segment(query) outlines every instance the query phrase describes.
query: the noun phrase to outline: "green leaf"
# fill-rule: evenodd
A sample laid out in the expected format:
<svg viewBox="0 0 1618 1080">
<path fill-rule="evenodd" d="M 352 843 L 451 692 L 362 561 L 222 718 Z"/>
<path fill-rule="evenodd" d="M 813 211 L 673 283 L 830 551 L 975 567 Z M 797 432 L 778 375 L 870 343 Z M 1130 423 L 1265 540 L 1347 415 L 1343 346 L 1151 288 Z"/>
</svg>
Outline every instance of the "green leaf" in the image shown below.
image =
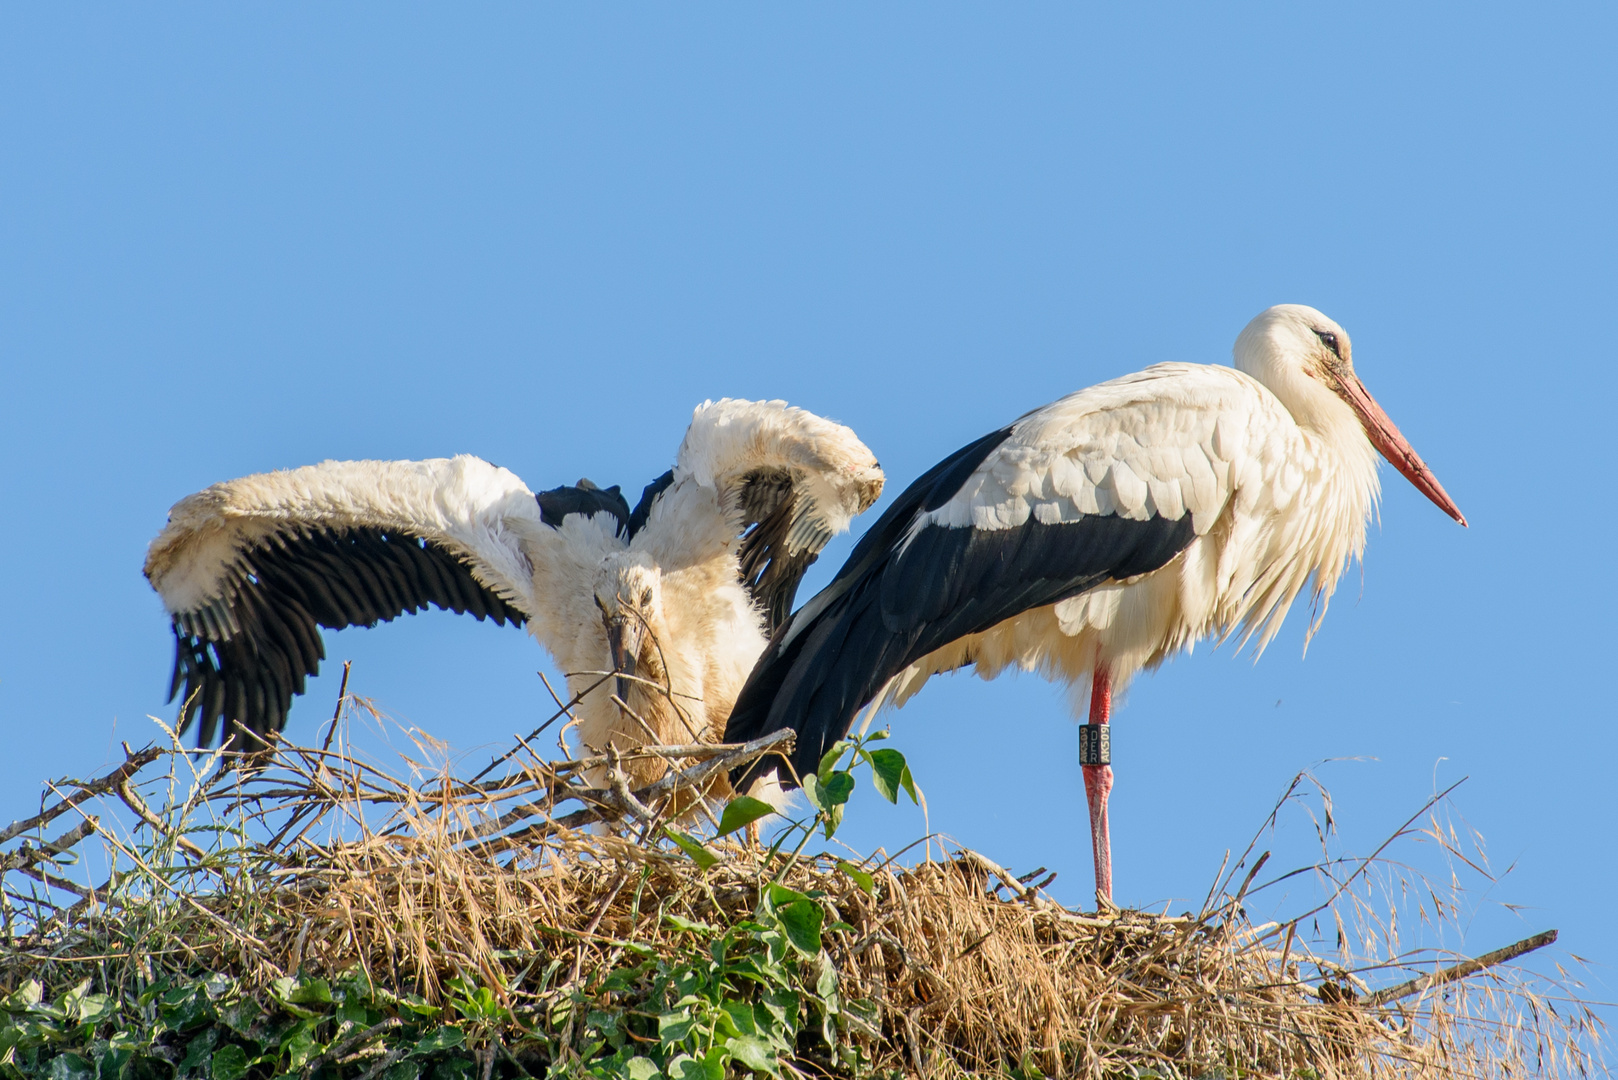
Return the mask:
<svg viewBox="0 0 1618 1080">
<path fill-rule="evenodd" d="M 287 1055 L 290 1069 L 299 1070 L 312 1058 L 318 1055 L 322 1048 L 320 1043 L 314 1038 L 314 1030 L 318 1021 L 312 1018 L 303 1020 L 281 1039 L 280 1052 Z"/>
<path fill-rule="evenodd" d="M 624 1074 L 630 1080 L 657 1080 L 662 1074 L 653 1060 L 643 1056 L 635 1056 L 624 1064 Z"/>
<path fill-rule="evenodd" d="M 774 1049 L 763 1040 L 748 1036 L 742 1036 L 729 1040 L 728 1048 L 736 1061 L 748 1068 L 758 1072 L 764 1072 L 774 1075 L 778 1074 L 779 1066 Z"/>
<path fill-rule="evenodd" d="M 247 1074 L 249 1067 L 249 1061 L 245 1051 L 240 1047 L 233 1044 L 222 1047 L 213 1053 L 209 1067 L 212 1080 L 239 1080 Z"/>
<path fill-rule="evenodd" d="M 30 979 L 5 999 L 5 1008 L 10 1011 L 22 1011 L 42 1001 L 42 985 L 36 980 Z"/>
<path fill-rule="evenodd" d="M 658 1015 L 658 1028 L 659 1040 L 666 1045 L 674 1045 L 682 1043 L 689 1035 L 695 1023 L 695 1019 L 690 1015 L 689 1009 L 682 1009 Z"/>
<path fill-rule="evenodd" d="M 855 745 L 851 740 L 843 739 L 837 741 L 823 754 L 817 770 L 817 778 L 823 782 L 829 778 L 847 749 Z"/>
<path fill-rule="evenodd" d="M 820 786 L 821 794 L 827 807 L 840 806 L 847 802 L 855 786 L 855 778 L 851 773 L 844 771 L 837 771 L 821 781 Z"/>
<path fill-rule="evenodd" d="M 836 864 L 839 870 L 855 882 L 867 894 L 874 897 L 874 876 L 851 863 L 840 859 Z"/>
<path fill-rule="evenodd" d="M 834 804 L 824 815 L 822 822 L 825 838 L 829 840 L 833 837 L 843 821 L 846 806 L 842 804 Z"/>
<path fill-rule="evenodd" d="M 813 808 L 819 811 L 824 811 L 826 807 L 820 792 L 820 784 L 818 778 L 815 774 L 807 774 L 802 777 L 801 788 L 807 800 Z"/>
<path fill-rule="evenodd" d="M 333 998 L 329 984 L 325 979 L 300 979 L 297 986 L 286 1000 L 298 1004 L 333 1004 Z"/>
<path fill-rule="evenodd" d="M 670 828 L 665 828 L 665 834 L 703 870 L 709 869 L 719 861 L 719 857 L 694 837 Z"/>
<path fill-rule="evenodd" d="M 117 1012 L 115 1000 L 104 994 L 88 994 L 77 1000 L 75 1009 L 79 1023 L 94 1026 L 111 1018 Z"/>
<path fill-rule="evenodd" d="M 244 1036 L 248 1035 L 252 1026 L 262 1014 L 262 1009 L 256 1000 L 249 996 L 227 1006 L 219 1012 L 221 1021 L 234 1032 Z"/>
<path fill-rule="evenodd" d="M 472 1080 L 477 1074 L 474 1062 L 465 1058 L 443 1060 L 435 1066 L 432 1074 L 433 1080 Z"/>
<path fill-rule="evenodd" d="M 806 956 L 818 956 L 822 949 L 821 928 L 824 918 L 824 911 L 818 903 L 807 899 L 785 905 L 776 911 L 789 941 L 796 950 Z"/>
<path fill-rule="evenodd" d="M 219 1031 L 217 1027 L 210 1026 L 188 1043 L 186 1053 L 179 1066 L 180 1075 L 183 1075 L 209 1061 L 218 1039 Z"/>
<path fill-rule="evenodd" d="M 94 1080 L 97 1074 L 94 1066 L 86 1059 L 76 1054 L 64 1053 L 51 1060 L 48 1073 L 49 1080 Z"/>
<path fill-rule="evenodd" d="M 693 921 L 672 913 L 664 913 L 664 920 L 678 930 L 711 935 L 719 932 L 719 928 L 705 922 Z"/>
<path fill-rule="evenodd" d="M 832 1012 L 838 1011 L 834 1008 L 837 989 L 837 974 L 835 966 L 828 960 L 821 963 L 820 968 L 816 981 L 816 995 L 828 1006 L 827 1011 Z"/>
<path fill-rule="evenodd" d="M 432 1005 L 420 996 L 412 993 L 398 995 L 398 1004 L 403 1008 L 419 1016 L 431 1018 L 438 1015 L 443 1011 L 441 1007 Z"/>
<path fill-rule="evenodd" d="M 880 794 L 891 803 L 896 803 L 898 794 L 901 789 L 911 797 L 913 804 L 918 801 L 911 774 L 903 754 L 895 749 L 881 749 L 868 752 L 867 757 L 871 765 L 873 782 Z"/>
<path fill-rule="evenodd" d="M 782 907 L 792 903 L 811 899 L 808 895 L 779 884 L 771 883 L 768 887 L 766 895 L 770 905 L 775 908 Z"/>
<path fill-rule="evenodd" d="M 435 1031 L 419 1040 L 411 1051 L 412 1056 L 422 1056 L 455 1048 L 465 1044 L 465 1035 L 461 1028 L 450 1026 L 441 1026 Z"/>
<path fill-rule="evenodd" d="M 421 1070 L 420 1064 L 406 1059 L 391 1066 L 383 1073 L 383 1080 L 418 1080 Z"/>
<path fill-rule="evenodd" d="M 673 1058 L 666 1067 L 666 1074 L 675 1080 L 723 1080 L 723 1064 L 721 1060 L 717 1072 L 710 1072 L 706 1062 L 681 1053 Z"/>
<path fill-rule="evenodd" d="M 767 802 L 748 796 L 742 795 L 734 798 L 725 806 L 717 836 L 727 835 L 774 813 L 775 809 Z"/>
</svg>

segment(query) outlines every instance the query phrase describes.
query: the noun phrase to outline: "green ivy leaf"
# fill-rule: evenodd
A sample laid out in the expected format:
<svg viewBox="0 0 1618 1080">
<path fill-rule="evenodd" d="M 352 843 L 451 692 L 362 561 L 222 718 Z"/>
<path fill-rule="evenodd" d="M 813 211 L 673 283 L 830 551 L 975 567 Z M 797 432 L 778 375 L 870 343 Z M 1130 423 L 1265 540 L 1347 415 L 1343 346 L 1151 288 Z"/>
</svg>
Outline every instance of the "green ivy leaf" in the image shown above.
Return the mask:
<svg viewBox="0 0 1618 1080">
<path fill-rule="evenodd" d="M 735 1000 L 725 1000 L 721 1004 L 724 1016 L 729 1022 L 732 1038 L 755 1035 L 756 1031 L 756 1023 L 751 1005 L 745 1001 Z"/>
<path fill-rule="evenodd" d="M 688 1037 L 696 1022 L 687 1009 L 682 1009 L 661 1014 L 658 1018 L 658 1028 L 659 1040 L 666 1045 L 671 1046 L 680 1044 Z"/>
<path fill-rule="evenodd" d="M 280 1044 L 280 1052 L 287 1055 L 290 1069 L 298 1070 L 313 1057 L 317 1056 L 322 1048 L 314 1036 L 314 1030 L 318 1021 L 311 1018 L 303 1020 L 282 1038 Z"/>
<path fill-rule="evenodd" d="M 856 883 L 866 894 L 874 897 L 874 876 L 851 863 L 840 859 L 836 864 L 839 870 Z"/>
<path fill-rule="evenodd" d="M 709 869 L 719 861 L 719 857 L 694 837 L 671 828 L 665 828 L 665 834 L 703 870 Z M 727 816 L 729 811 L 727 806 Z"/>
<path fill-rule="evenodd" d="M 779 1066 L 775 1051 L 769 1044 L 758 1038 L 747 1036 L 742 1036 L 729 1040 L 728 1047 L 735 1060 L 744 1066 L 755 1071 L 778 1075 Z"/>
<path fill-rule="evenodd" d="M 866 756 L 871 765 L 873 782 L 880 794 L 890 802 L 896 804 L 898 794 L 901 789 L 911 797 L 913 804 L 918 802 L 913 780 L 903 753 L 893 749 L 881 749 L 868 752 Z"/>
<path fill-rule="evenodd" d="M 442 1061 L 435 1066 L 432 1074 L 433 1080 L 472 1080 L 477 1074 L 474 1061 L 461 1058 Z"/>
<path fill-rule="evenodd" d="M 465 1035 L 461 1028 L 450 1026 L 441 1026 L 434 1032 L 418 1041 L 411 1051 L 412 1056 L 422 1056 L 447 1050 L 464 1045 Z"/>
<path fill-rule="evenodd" d="M 286 1000 L 298 1004 L 333 1004 L 333 997 L 329 983 L 323 979 L 298 979 L 298 984 L 292 993 Z"/>
<path fill-rule="evenodd" d="M 734 798 L 727 804 L 723 812 L 717 836 L 725 836 L 776 812 L 774 807 L 764 801 L 748 796 L 742 795 Z"/>
<path fill-rule="evenodd" d="M 213 1053 L 209 1068 L 212 1080 L 239 1080 L 247 1074 L 249 1067 L 249 1061 L 245 1052 L 241 1047 L 231 1044 L 223 1047 Z"/>
<path fill-rule="evenodd" d="M 656 1064 L 652 1059 L 642 1056 L 637 1056 L 628 1060 L 624 1066 L 624 1075 L 630 1080 L 658 1080 L 662 1075 Z"/>
<path fill-rule="evenodd" d="M 824 918 L 824 912 L 820 905 L 814 901 L 805 899 L 778 908 L 777 913 L 788 940 L 795 949 L 804 956 L 818 956 L 822 949 L 821 928 Z"/>
<path fill-rule="evenodd" d="M 249 996 L 229 1005 L 219 1011 L 220 1020 L 230 1029 L 240 1035 L 247 1036 L 252 1026 L 262 1014 L 262 1009 L 256 1000 Z"/>
<path fill-rule="evenodd" d="M 84 1058 L 76 1054 L 64 1053 L 51 1060 L 47 1075 L 50 1080 L 95 1080 L 97 1073 L 94 1065 Z"/>
<path fill-rule="evenodd" d="M 208 1062 L 213 1053 L 219 1034 L 219 1028 L 210 1026 L 188 1043 L 186 1053 L 178 1068 L 181 1075 Z"/>
<path fill-rule="evenodd" d="M 383 1080 L 419 1080 L 421 1069 L 420 1063 L 407 1060 L 396 1063 L 388 1068 L 383 1074 Z"/>
</svg>

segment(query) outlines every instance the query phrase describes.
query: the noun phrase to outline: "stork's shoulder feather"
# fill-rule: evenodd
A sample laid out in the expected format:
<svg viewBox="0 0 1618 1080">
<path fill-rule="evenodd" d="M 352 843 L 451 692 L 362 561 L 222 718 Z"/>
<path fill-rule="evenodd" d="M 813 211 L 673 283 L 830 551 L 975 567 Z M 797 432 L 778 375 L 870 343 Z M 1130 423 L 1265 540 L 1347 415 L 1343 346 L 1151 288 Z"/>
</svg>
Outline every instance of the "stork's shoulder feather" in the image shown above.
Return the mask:
<svg viewBox="0 0 1618 1080">
<path fill-rule="evenodd" d="M 716 557 L 735 558 L 745 583 L 773 627 L 788 615 L 799 579 L 833 535 L 847 529 L 854 516 L 868 508 L 882 492 L 883 475 L 875 457 L 848 427 L 783 402 L 724 399 L 697 407 L 669 477 L 648 490 L 649 501 L 631 545 L 651 551 L 665 566 L 680 566 Z M 636 508 L 637 526 L 643 510 Z"/>
<path fill-rule="evenodd" d="M 951 500 L 918 520 L 917 529 L 933 524 L 989 530 L 1018 528 L 1031 518 L 1046 525 L 1075 522 L 1085 517 L 1114 515 L 1137 522 L 1160 518 L 1175 522 L 1190 513 L 1195 534 L 1207 533 L 1242 479 L 1266 480 L 1288 460 L 1307 453 L 1283 407 L 1259 382 L 1231 368 L 1168 362 L 1082 390 L 1026 414 L 1012 425 L 1011 434 L 982 461 Z"/>
</svg>

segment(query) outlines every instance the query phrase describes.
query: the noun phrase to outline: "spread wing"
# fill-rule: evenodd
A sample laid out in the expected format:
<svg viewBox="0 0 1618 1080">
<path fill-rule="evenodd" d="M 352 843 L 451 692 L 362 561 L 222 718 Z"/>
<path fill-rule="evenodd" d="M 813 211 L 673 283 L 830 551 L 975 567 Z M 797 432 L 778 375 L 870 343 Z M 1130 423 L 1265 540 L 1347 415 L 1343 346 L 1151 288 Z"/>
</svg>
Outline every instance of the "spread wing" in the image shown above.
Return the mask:
<svg viewBox="0 0 1618 1080">
<path fill-rule="evenodd" d="M 541 514 L 587 509 L 566 503 L 568 488 L 546 493 L 565 502 L 545 508 L 514 474 L 472 456 L 414 462 L 336 462 L 251 476 L 215 485 L 175 504 L 168 524 L 149 549 L 144 571 L 172 616 L 177 648 L 170 694 L 184 693 L 181 731 L 197 723 L 199 745 L 210 745 L 222 725 L 258 736 L 282 729 L 292 700 L 325 656 L 319 629 L 369 626 L 430 605 L 518 626 L 536 614 L 528 538 L 548 531 Z"/>
<path fill-rule="evenodd" d="M 756 402 L 726 399 L 699 405 L 679 451 L 675 467 L 648 487 L 630 520 L 631 547 L 645 547 L 666 570 L 733 551 L 742 580 L 765 617 L 771 633 L 789 616 L 798 584 L 827 542 L 878 499 L 884 477 L 874 456 L 849 428 L 779 401 Z"/>
<path fill-rule="evenodd" d="M 1102 585 L 1153 572 L 1215 526 L 1230 500 L 1289 497 L 1300 480 L 1305 447 L 1271 445 L 1293 427 L 1269 391 L 1232 369 L 1168 363 L 1069 395 L 951 454 L 909 487 L 866 533 L 832 583 L 794 615 L 760 660 L 730 714 L 725 739 L 740 742 L 786 726 L 799 732 L 793 764 L 801 772 L 814 769 L 823 751 L 847 732 L 855 716 L 899 675 L 950 644 L 1031 609 L 1061 602 Z M 1249 576 L 1232 591 L 1240 596 L 1265 587 L 1267 578 Z M 1264 616 L 1291 597 L 1277 595 Z"/>
</svg>

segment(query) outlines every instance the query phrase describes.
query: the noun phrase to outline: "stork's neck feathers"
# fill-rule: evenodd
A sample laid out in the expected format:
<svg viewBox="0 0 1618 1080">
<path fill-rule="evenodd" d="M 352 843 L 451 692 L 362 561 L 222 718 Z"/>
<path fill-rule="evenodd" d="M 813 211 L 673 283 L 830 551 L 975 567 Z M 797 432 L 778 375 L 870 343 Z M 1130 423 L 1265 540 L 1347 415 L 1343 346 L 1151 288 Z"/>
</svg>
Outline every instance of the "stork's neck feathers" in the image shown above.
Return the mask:
<svg viewBox="0 0 1618 1080">
<path fill-rule="evenodd" d="M 1339 514 L 1347 520 L 1369 521 L 1382 494 L 1382 482 L 1377 476 L 1378 454 L 1354 410 L 1324 380 L 1325 345 L 1304 314 L 1323 320 L 1339 338 L 1343 356 L 1349 356 L 1348 333 L 1312 309 L 1283 304 L 1253 319 L 1236 339 L 1235 368 L 1263 385 L 1287 410 L 1319 465 L 1329 466 L 1314 473 L 1326 486 L 1321 496 L 1335 503 Z M 1364 546 L 1366 534 L 1362 525 L 1348 550 L 1357 557 Z"/>
<path fill-rule="evenodd" d="M 1316 368 L 1314 352 L 1324 348 L 1314 332 L 1287 304 L 1266 312 L 1246 327 L 1234 345 L 1234 366 L 1266 387 L 1287 410 L 1315 452 L 1336 460 L 1353 490 L 1362 497 L 1365 513 L 1369 513 L 1380 492 L 1377 470 L 1378 455 L 1354 409 L 1310 370 Z M 1331 324 L 1341 336 L 1346 356 L 1348 335 Z"/>
</svg>

